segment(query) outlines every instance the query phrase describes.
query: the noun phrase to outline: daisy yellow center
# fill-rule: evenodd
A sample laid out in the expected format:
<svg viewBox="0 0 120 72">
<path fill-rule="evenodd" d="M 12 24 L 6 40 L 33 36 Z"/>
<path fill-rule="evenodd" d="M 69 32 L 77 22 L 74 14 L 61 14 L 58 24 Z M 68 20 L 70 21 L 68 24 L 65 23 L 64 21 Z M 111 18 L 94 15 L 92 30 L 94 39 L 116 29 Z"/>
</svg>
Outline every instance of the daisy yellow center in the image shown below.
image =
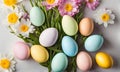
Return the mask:
<svg viewBox="0 0 120 72">
<path fill-rule="evenodd" d="M 109 14 L 106 13 L 101 16 L 102 21 L 107 22 L 111 19 L 110 18 Z"/>
<path fill-rule="evenodd" d="M 17 22 L 19 17 L 18 16 L 16 13 L 12 13 L 8 15 L 8 22 L 14 24 Z"/>
<path fill-rule="evenodd" d="M 23 32 L 27 32 L 29 28 L 27 25 L 24 24 L 20 26 L 20 31 Z"/>
<path fill-rule="evenodd" d="M 0 60 L 0 66 L 5 69 L 9 69 L 10 67 L 10 61 L 7 59 L 4 59 Z"/>
<path fill-rule="evenodd" d="M 94 0 L 90 0 L 87 2 L 92 3 L 94 2 Z"/>
<path fill-rule="evenodd" d="M 16 4 L 17 2 L 17 0 L 4 0 L 4 4 L 8 6 L 12 6 Z"/>
<path fill-rule="evenodd" d="M 68 4 L 65 5 L 65 10 L 68 12 L 72 10 L 73 8 L 73 6 L 72 5 L 68 3 Z"/>
<path fill-rule="evenodd" d="M 46 1 L 48 4 L 52 4 L 56 1 L 54 0 L 47 0 Z"/>
</svg>

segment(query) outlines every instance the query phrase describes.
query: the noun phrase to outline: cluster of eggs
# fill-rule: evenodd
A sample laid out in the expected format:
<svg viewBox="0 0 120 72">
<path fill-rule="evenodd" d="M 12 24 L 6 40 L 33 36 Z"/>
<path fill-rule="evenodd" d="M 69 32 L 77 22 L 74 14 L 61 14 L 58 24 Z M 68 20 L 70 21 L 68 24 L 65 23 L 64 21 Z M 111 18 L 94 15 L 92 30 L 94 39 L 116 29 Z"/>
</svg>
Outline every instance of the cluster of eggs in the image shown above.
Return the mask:
<svg viewBox="0 0 120 72">
<path fill-rule="evenodd" d="M 94 23 L 92 19 L 88 18 L 83 18 L 80 23 L 79 26 L 79 30 L 81 35 L 85 36 L 89 36 L 88 37 L 85 41 L 84 46 L 86 51 L 91 52 L 95 52 L 99 50 L 102 46 L 104 41 L 104 38 L 100 35 L 95 34 L 97 35 L 91 35 L 94 29 Z M 82 70 L 83 71 L 85 71 L 90 70 L 93 64 L 91 63 L 93 63 L 92 60 L 91 56 L 86 52 L 84 51 L 82 51 L 78 53 L 76 61 L 77 61 L 77 64 L 78 68 Z M 104 52 L 98 52 L 95 57 L 95 60 L 99 67 L 100 66 L 102 68 L 108 68 L 112 67 L 113 63 L 113 60 L 111 56 Z"/>
<path fill-rule="evenodd" d="M 93 19 L 87 18 L 83 18 L 80 22 L 78 27 L 78 25 L 74 18 L 70 16 L 66 15 L 64 15 L 62 21 L 62 26 L 64 33 L 65 31 L 66 36 L 63 37 L 61 43 L 62 48 L 63 52 L 59 53 L 56 54 L 53 58 L 51 63 L 51 67 L 54 72 L 59 72 L 63 71 L 67 68 L 68 64 L 68 60 L 67 56 L 70 57 L 76 56 L 77 55 L 76 61 L 78 68 L 82 70 L 82 71 L 86 71 L 90 69 L 92 66 L 92 59 L 90 55 L 86 52 L 84 51 L 80 51 L 78 54 L 78 45 L 76 41 L 72 38 L 78 31 L 79 29 L 80 34 L 84 36 L 89 36 L 86 40 L 84 44 L 86 51 L 90 52 L 94 52 L 100 49 L 103 44 L 104 39 L 103 38 L 101 35 L 89 35 L 93 32 L 94 28 L 94 24 L 92 20 Z M 40 63 L 42 63 L 46 62 L 49 58 L 49 54 L 46 48 L 44 47 L 50 47 L 54 45 L 57 42 L 58 38 L 58 30 L 55 28 L 48 28 L 44 30 L 43 31 L 39 37 L 39 41 L 40 45 L 35 45 L 31 46 L 31 49 L 26 43 L 22 42 L 17 42 L 14 47 L 14 53 L 17 58 L 21 60 L 23 60 L 28 59 L 31 53 L 32 58 L 36 61 Z M 37 7 L 33 7 L 31 11 L 30 12 L 30 19 L 33 25 L 37 26 L 41 26 L 44 22 L 45 21 L 45 17 L 41 9 Z M 110 68 L 112 66 L 113 62 L 111 56 L 106 53 L 102 52 L 98 52 L 96 55 L 96 62 L 100 67 L 105 68 Z"/>
</svg>

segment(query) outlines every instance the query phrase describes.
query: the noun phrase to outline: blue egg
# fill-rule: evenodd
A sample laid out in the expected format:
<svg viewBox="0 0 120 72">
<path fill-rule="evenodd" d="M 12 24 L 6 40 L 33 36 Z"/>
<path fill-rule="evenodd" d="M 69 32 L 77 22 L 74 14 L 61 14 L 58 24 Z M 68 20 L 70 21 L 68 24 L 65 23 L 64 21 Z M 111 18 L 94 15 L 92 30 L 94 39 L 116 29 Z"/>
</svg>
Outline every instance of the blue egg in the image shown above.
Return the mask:
<svg viewBox="0 0 120 72">
<path fill-rule="evenodd" d="M 90 52 L 94 52 L 100 49 L 103 44 L 104 40 L 102 36 L 100 35 L 93 35 L 89 36 L 86 40 L 84 45 L 86 50 Z"/>
<path fill-rule="evenodd" d="M 62 49 L 64 53 L 68 56 L 72 57 L 76 55 L 78 52 L 78 46 L 75 40 L 68 36 L 64 36 L 62 39 Z"/>
<path fill-rule="evenodd" d="M 63 53 L 57 53 L 53 58 L 51 63 L 51 67 L 53 72 L 65 72 L 63 71 L 67 68 L 68 64 L 68 60 L 67 56 Z"/>
<path fill-rule="evenodd" d="M 45 21 L 45 16 L 42 10 L 38 7 L 33 7 L 30 12 L 30 21 L 31 21 L 33 25 L 37 26 L 41 26 Z"/>
</svg>

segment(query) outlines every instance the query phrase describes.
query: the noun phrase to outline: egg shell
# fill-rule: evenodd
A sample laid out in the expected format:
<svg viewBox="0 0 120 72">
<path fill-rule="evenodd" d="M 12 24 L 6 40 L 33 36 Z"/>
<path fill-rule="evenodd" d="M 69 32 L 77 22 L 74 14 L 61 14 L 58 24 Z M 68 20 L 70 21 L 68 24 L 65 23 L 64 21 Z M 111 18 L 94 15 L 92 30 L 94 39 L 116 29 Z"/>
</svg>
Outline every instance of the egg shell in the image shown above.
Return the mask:
<svg viewBox="0 0 120 72">
<path fill-rule="evenodd" d="M 102 68 L 106 68 L 104 69 L 108 68 L 111 68 L 113 65 L 113 60 L 111 56 L 104 52 L 98 52 L 96 55 L 95 60 L 96 58 L 96 62 L 98 65 L 99 66 Z"/>
<path fill-rule="evenodd" d="M 74 18 L 68 15 L 64 15 L 62 19 L 62 26 L 63 30 L 67 35 L 71 36 L 75 35 L 78 31 L 78 25 Z"/>
<path fill-rule="evenodd" d="M 104 40 L 102 36 L 100 35 L 93 35 L 89 36 L 86 40 L 84 44 L 86 50 L 90 52 L 94 52 L 100 49 L 103 44 Z"/>
<path fill-rule="evenodd" d="M 67 68 L 68 64 L 68 61 L 67 56 L 63 53 L 57 53 L 53 58 L 51 63 L 51 67 L 53 72 L 65 72 L 63 71 Z"/>
<path fill-rule="evenodd" d="M 80 21 L 79 26 L 79 32 L 84 36 L 88 36 L 93 32 L 94 28 L 94 24 L 92 19 L 88 18 L 84 18 Z"/>
<path fill-rule="evenodd" d="M 76 55 L 78 52 L 78 46 L 75 40 L 68 36 L 64 36 L 62 39 L 62 49 L 64 53 L 68 56 L 72 57 Z"/>
<path fill-rule="evenodd" d="M 42 46 L 47 47 L 49 47 L 55 44 L 58 38 L 58 30 L 55 28 L 48 28 L 44 30 L 41 34 L 39 38 L 39 42 Z"/>
<path fill-rule="evenodd" d="M 30 54 L 30 49 L 28 45 L 26 43 L 22 42 L 18 41 L 20 42 L 16 42 L 14 46 L 14 49 L 13 49 L 15 57 L 21 60 L 24 60 L 29 58 Z"/>
<path fill-rule="evenodd" d="M 49 58 L 49 54 L 47 50 L 43 47 L 39 45 L 33 45 L 31 48 L 31 55 L 33 59 L 37 62 L 42 63 L 46 62 Z"/>
<path fill-rule="evenodd" d="M 86 52 L 84 51 L 80 51 L 82 52 L 79 52 L 76 59 L 76 63 L 79 69 L 83 71 L 87 71 L 91 69 L 92 65 L 92 59 L 90 55 Z"/>
<path fill-rule="evenodd" d="M 33 25 L 37 26 L 41 26 L 45 21 L 45 16 L 42 10 L 38 7 L 32 7 L 31 11 L 30 12 L 30 21 L 31 21 Z"/>
</svg>

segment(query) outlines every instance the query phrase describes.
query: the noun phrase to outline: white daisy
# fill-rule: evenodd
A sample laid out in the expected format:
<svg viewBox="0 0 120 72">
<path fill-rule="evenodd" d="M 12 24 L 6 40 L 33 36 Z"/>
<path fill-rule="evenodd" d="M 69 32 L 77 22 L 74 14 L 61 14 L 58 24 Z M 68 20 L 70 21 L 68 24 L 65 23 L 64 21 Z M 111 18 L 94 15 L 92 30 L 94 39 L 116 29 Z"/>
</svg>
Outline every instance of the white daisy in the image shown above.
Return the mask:
<svg viewBox="0 0 120 72">
<path fill-rule="evenodd" d="M 15 61 L 13 56 L 0 54 L 0 72 L 14 72 L 15 70 L 16 61 Z"/>
<path fill-rule="evenodd" d="M 6 24 L 6 25 L 14 25 L 14 24 L 17 24 L 19 22 L 19 18 L 21 17 L 24 11 L 22 9 L 20 6 L 16 6 L 14 9 L 13 8 L 7 8 L 3 4 L 1 4 L 1 2 L 0 2 L 0 14 L 3 16 L 0 16 L 0 19 L 2 19 L 0 22 L 3 24 Z M 1 0 L 0 0 L 1 1 Z M 3 18 L 3 19 L 2 18 Z"/>
<path fill-rule="evenodd" d="M 25 37 L 29 37 L 29 33 L 33 33 L 35 29 L 33 25 L 31 23 L 29 19 L 25 20 L 27 19 L 22 18 L 20 22 L 20 24 L 18 24 L 15 28 L 14 26 L 14 31 L 15 29 L 18 36 L 20 34 Z"/>
<path fill-rule="evenodd" d="M 105 29 L 108 25 L 109 24 L 114 24 L 115 16 L 112 12 L 111 10 L 105 9 L 102 9 L 98 10 L 94 16 L 96 17 L 94 18 L 95 20 L 99 25 L 104 24 Z"/>
<path fill-rule="evenodd" d="M 11 25 L 14 26 L 16 25 L 19 24 L 19 20 L 22 16 L 24 13 L 20 8 L 18 5 L 14 10 L 9 10 L 9 12 L 6 17 L 6 20 L 9 27 Z"/>
</svg>

